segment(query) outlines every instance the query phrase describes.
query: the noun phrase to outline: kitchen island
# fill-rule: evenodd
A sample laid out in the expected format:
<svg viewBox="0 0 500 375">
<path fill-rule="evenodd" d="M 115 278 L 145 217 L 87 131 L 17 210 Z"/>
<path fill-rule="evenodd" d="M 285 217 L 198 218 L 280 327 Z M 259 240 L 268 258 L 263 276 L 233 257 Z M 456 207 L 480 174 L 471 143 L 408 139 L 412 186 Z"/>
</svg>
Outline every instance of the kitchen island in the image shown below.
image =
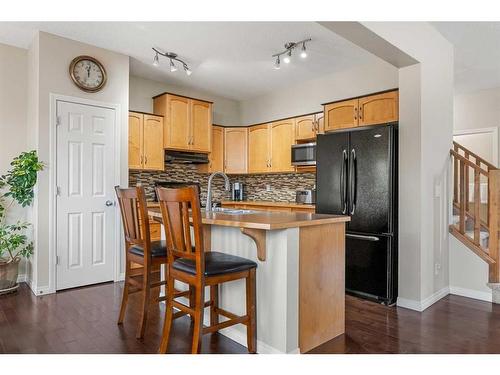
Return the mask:
<svg viewBox="0 0 500 375">
<path fill-rule="evenodd" d="M 243 214 L 220 212 L 202 212 L 202 222 L 204 226 L 205 251 L 214 250 L 248 258 L 257 262 L 257 352 L 262 353 L 303 353 L 344 333 L 344 315 L 345 224 L 350 217 L 297 212 L 248 211 Z M 245 285 L 243 280 L 224 284 L 220 287 L 219 302 L 221 307 L 240 315 L 245 315 Z M 242 326 L 237 325 L 224 329 L 220 333 L 246 346 L 246 329 Z M 161 215 L 158 208 L 149 208 L 149 215 L 161 221 Z M 207 309 L 205 318 L 208 324 L 209 318 Z"/>
</svg>

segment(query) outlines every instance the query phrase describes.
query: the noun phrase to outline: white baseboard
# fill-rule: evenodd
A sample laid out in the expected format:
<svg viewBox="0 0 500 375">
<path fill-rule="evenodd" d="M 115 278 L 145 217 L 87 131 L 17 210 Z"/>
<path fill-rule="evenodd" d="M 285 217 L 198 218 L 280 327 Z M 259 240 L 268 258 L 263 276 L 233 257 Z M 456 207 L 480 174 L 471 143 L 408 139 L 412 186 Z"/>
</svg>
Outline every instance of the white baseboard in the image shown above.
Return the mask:
<svg viewBox="0 0 500 375">
<path fill-rule="evenodd" d="M 430 296 L 425 299 L 421 301 L 414 300 L 398 297 L 397 302 L 397 306 L 417 311 L 421 312 L 423 311 L 450 293 L 450 287 L 445 287 Z"/>
<path fill-rule="evenodd" d="M 461 296 L 488 302 L 492 302 L 492 293 L 490 292 L 479 291 L 470 289 L 452 286 L 450 286 L 450 294 Z"/>
<path fill-rule="evenodd" d="M 25 282 L 27 281 L 27 275 L 25 274 L 19 274 L 17 280 L 18 283 Z"/>
</svg>

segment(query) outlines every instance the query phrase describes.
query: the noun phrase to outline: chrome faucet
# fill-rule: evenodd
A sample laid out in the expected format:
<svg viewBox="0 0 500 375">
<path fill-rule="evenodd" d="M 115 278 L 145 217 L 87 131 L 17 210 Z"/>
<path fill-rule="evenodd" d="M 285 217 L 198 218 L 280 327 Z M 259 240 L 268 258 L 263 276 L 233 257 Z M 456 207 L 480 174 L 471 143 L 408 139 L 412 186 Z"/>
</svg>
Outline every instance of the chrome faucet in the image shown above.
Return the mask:
<svg viewBox="0 0 500 375">
<path fill-rule="evenodd" d="M 228 176 L 225 173 L 221 172 L 215 172 L 210 175 L 210 176 L 208 180 L 208 187 L 205 210 L 208 211 L 212 211 L 212 181 L 214 177 L 219 175 L 223 177 L 225 181 L 225 191 L 229 191 L 230 187 L 230 184 Z"/>
</svg>

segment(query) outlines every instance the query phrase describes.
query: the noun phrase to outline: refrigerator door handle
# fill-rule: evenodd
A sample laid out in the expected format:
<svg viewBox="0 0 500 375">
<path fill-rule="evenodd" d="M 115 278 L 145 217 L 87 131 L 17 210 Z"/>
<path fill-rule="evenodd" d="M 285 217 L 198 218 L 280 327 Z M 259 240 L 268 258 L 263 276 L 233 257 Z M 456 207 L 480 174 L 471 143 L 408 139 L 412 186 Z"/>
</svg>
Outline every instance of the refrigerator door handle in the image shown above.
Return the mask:
<svg viewBox="0 0 500 375">
<path fill-rule="evenodd" d="M 351 205 L 350 214 L 351 216 L 354 215 L 356 206 L 356 202 L 357 178 L 357 169 L 356 152 L 354 148 L 351 151 L 351 157 L 350 178 L 349 191 Z"/>
<path fill-rule="evenodd" d="M 375 242 L 380 240 L 378 237 L 374 236 L 361 235 L 351 234 L 346 234 L 346 238 L 350 238 L 364 240 Z"/>
<path fill-rule="evenodd" d="M 343 153 L 343 158 L 341 171 L 340 182 L 341 206 L 342 204 L 342 214 L 346 214 L 347 210 L 347 188 L 346 184 L 347 180 L 346 176 L 347 162 L 347 152 L 344 148 Z"/>
</svg>

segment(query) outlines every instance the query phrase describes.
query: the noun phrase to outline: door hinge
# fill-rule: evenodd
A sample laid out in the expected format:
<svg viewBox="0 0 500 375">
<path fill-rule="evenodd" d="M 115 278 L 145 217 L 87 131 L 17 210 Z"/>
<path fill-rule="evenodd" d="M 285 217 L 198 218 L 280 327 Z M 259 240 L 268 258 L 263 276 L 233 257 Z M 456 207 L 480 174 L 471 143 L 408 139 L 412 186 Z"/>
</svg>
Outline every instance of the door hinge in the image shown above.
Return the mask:
<svg viewBox="0 0 500 375">
<path fill-rule="evenodd" d="M 56 126 L 62 125 L 61 124 L 61 116 L 56 116 Z"/>
<path fill-rule="evenodd" d="M 56 196 L 60 196 L 61 194 L 61 189 L 58 185 L 56 188 Z"/>
</svg>

